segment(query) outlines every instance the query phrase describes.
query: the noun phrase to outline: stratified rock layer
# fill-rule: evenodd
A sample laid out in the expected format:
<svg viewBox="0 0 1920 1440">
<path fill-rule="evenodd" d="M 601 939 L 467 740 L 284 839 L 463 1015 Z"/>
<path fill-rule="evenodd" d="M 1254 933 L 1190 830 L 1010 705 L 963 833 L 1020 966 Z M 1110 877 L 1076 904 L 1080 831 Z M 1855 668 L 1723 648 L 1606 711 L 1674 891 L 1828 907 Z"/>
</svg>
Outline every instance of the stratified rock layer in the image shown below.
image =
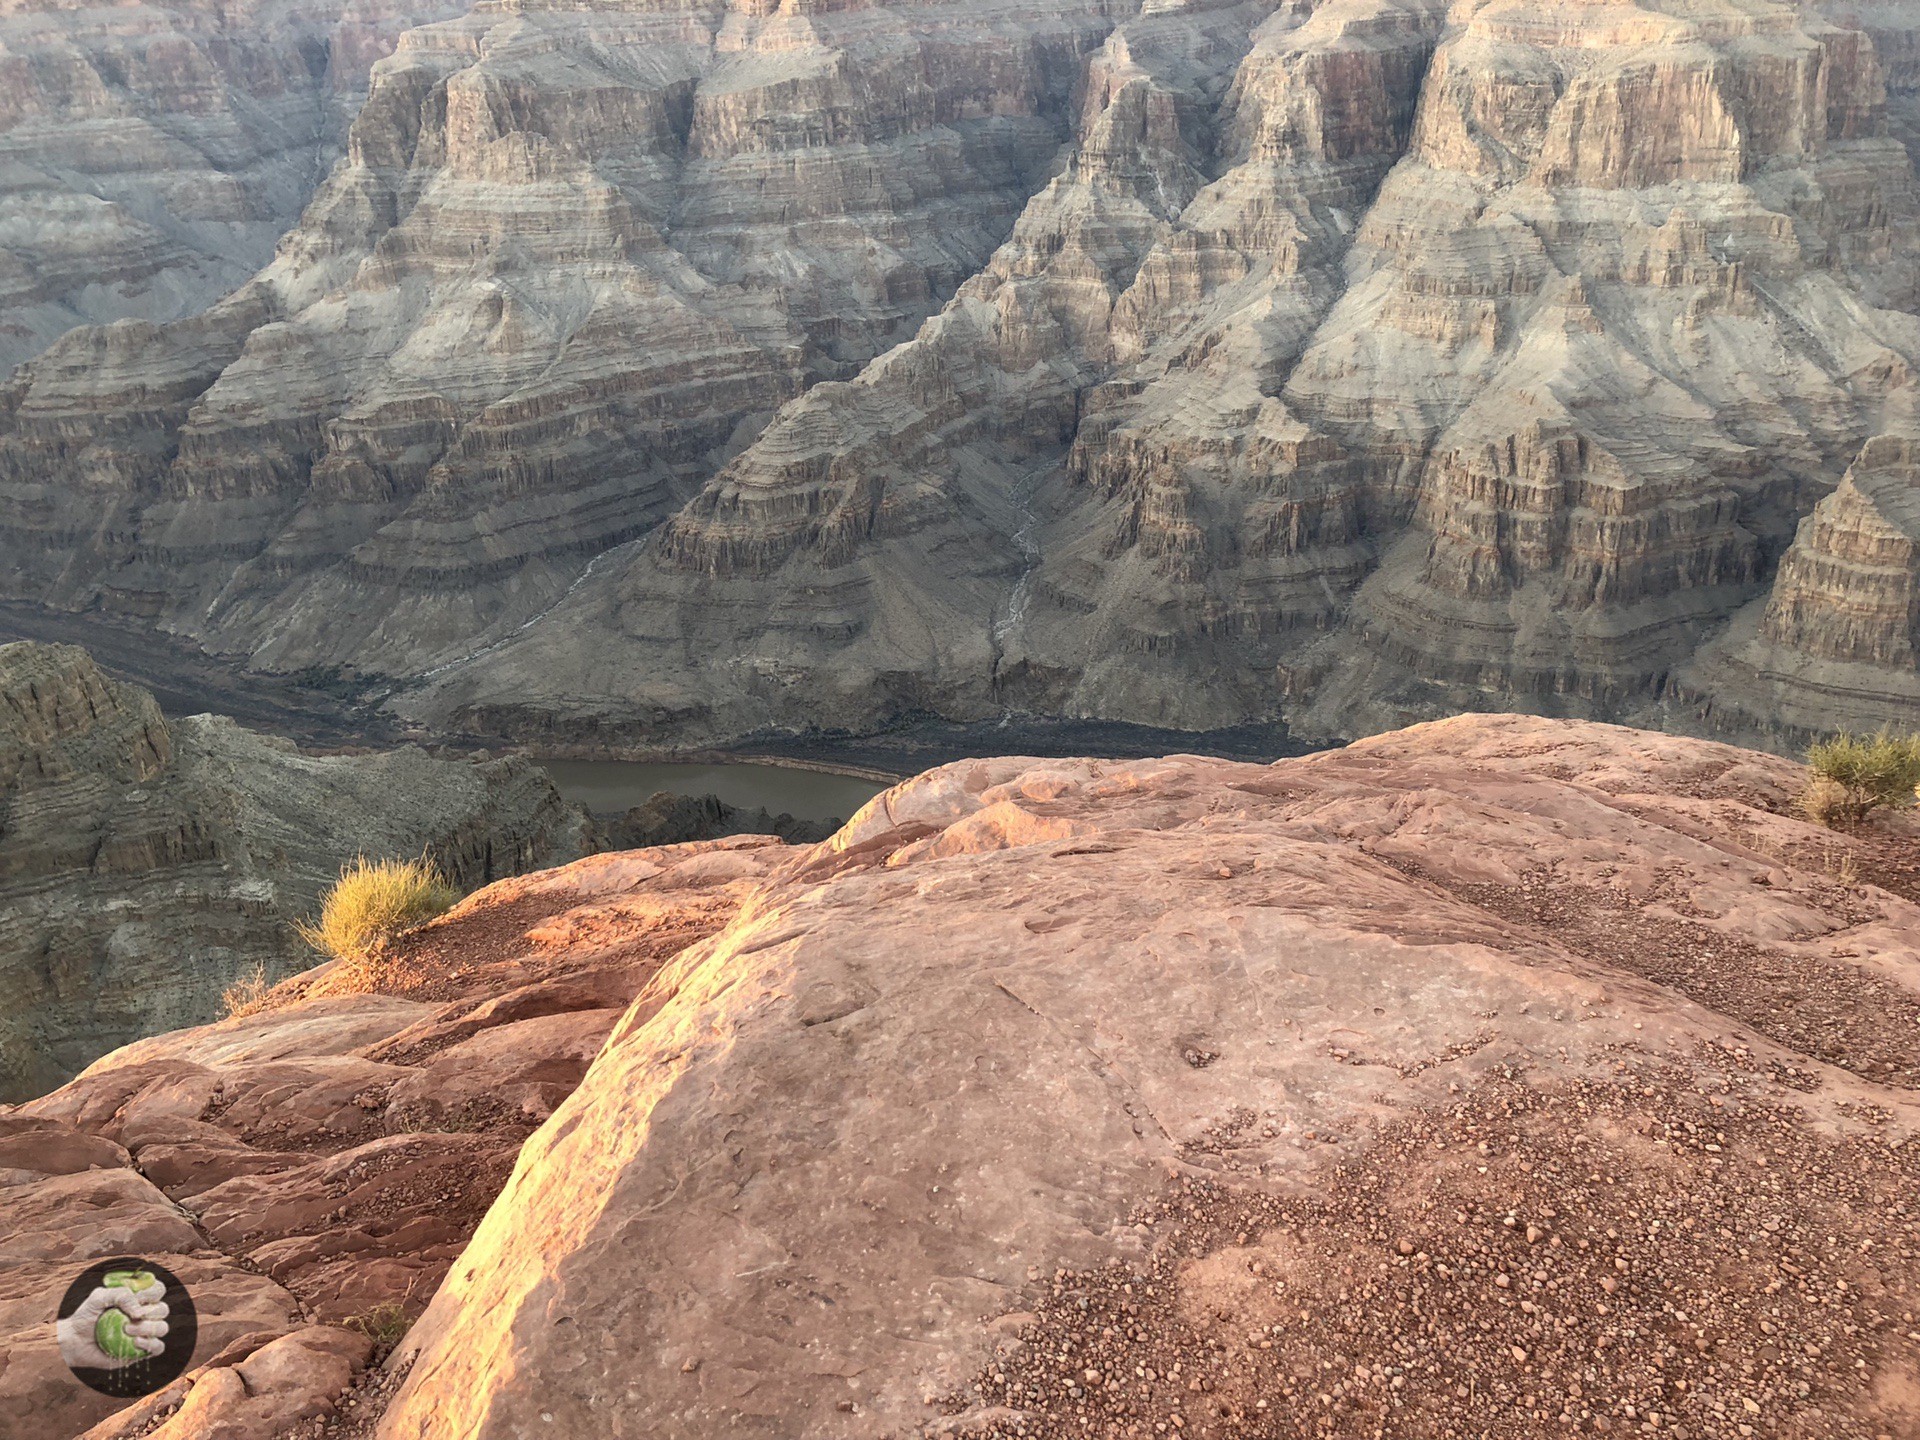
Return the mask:
<svg viewBox="0 0 1920 1440">
<path fill-rule="evenodd" d="M 915 327 L 987 258 L 1057 151 L 1083 52 L 1111 27 L 1093 0 L 1017 5 L 948 2 L 878 8 L 481 6 L 460 19 L 412 30 L 377 71 L 338 166 L 264 272 L 207 313 L 165 328 L 131 325 L 76 331 L 18 376 L 0 407 L 0 517 L 10 590 L 154 617 L 276 669 L 329 663 L 405 673 L 457 660 L 544 610 L 601 554 L 662 522 L 786 400 L 813 381 L 845 377 Z"/>
<path fill-rule="evenodd" d="M 157 3 L 96 7 L 26 0 L 0 16 L 5 94 L 0 103 L 0 201 L 8 220 L 0 251 L 0 368 L 11 369 L 76 325 L 132 318 L 160 323 L 189 314 L 224 296 L 264 264 L 340 153 L 347 125 L 367 94 L 369 71 L 408 27 L 457 11 L 447 0 L 282 0 L 209 6 Z"/>
<path fill-rule="evenodd" d="M 1304 1408 L 1329 1436 L 1536 1435 L 1549 1420 L 1726 1434 L 1755 1405 L 1781 1436 L 1904 1434 L 1920 1357 L 1910 1337 L 1920 1240 L 1911 1187 L 1920 1170 L 1920 837 L 1911 826 L 1845 839 L 1789 817 L 1801 768 L 1754 752 L 1581 723 L 1476 716 L 1265 767 L 1183 757 L 1137 762 L 983 760 L 937 769 L 874 800 L 837 835 L 777 868 L 723 932 L 679 954 L 611 1033 L 584 1082 L 522 1149 L 514 1174 L 406 1345 L 412 1366 L 379 1434 L 391 1440 L 555 1434 L 741 1436 L 1284 1434 Z M 1078 1299 L 1112 1308 L 1042 1352 L 1035 1309 L 1064 1326 Z M 1235 1235 L 1229 1207 L 1276 1217 Z"/>
<path fill-rule="evenodd" d="M 522 761 L 448 762 L 413 748 L 371 756 L 314 757 L 213 715 L 166 722 L 147 692 L 109 680 L 77 646 L 0 645 L 0 1095 L 13 1100 L 47 1089 L 106 1051 L 140 1036 L 212 1018 L 225 988 L 258 964 L 273 979 L 296 967 L 305 951 L 291 923 L 310 914 L 321 891 L 354 855 L 431 855 L 462 885 L 476 885 L 578 854 L 582 820 L 538 769 Z"/>
<path fill-rule="evenodd" d="M 1831 730 L 1837 721 L 1863 727 L 1911 728 L 1920 718 L 1920 441 L 1885 435 L 1868 442 L 1840 486 L 1802 521 L 1768 598 L 1737 615 L 1727 631 L 1679 680 L 1678 700 L 1698 705 L 1713 719 L 1797 739 Z"/>
<path fill-rule="evenodd" d="M 1767 661 L 1682 673 L 1762 602 L 1793 608 L 1807 580 L 1781 558 L 1868 442 L 1920 434 L 1919 16 L 1895 3 L 1330 0 L 1180 6 L 880 4 L 771 11 L 514 6 L 412 30 L 378 70 L 340 166 L 259 276 L 191 320 L 74 331 L 0 393 L 0 585 L 20 596 L 137 614 L 269 670 L 331 667 L 421 681 L 392 702 L 409 717 L 491 733 L 712 744 L 772 727 L 873 730 L 929 713 L 965 723 L 1024 713 L 1198 730 L 1283 720 L 1303 736 L 1355 735 L 1462 708 L 1501 707 L 1722 726 L 1775 743 L 1791 730 Z M 1916 673 L 1891 638 L 1825 692 L 1831 724 L 1871 722 Z"/>
</svg>

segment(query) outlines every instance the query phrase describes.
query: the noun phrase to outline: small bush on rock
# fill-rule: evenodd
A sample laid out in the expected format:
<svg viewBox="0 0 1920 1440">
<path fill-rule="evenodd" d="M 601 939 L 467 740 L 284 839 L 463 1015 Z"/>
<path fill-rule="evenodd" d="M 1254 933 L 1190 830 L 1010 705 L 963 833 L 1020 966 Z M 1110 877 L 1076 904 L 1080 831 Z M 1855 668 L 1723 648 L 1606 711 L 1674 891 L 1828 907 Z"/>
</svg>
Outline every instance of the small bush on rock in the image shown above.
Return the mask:
<svg viewBox="0 0 1920 1440">
<path fill-rule="evenodd" d="M 1859 822 L 1875 809 L 1910 805 L 1920 784 L 1920 734 L 1898 735 L 1884 729 L 1871 737 L 1844 732 L 1810 747 L 1807 758 L 1813 775 L 1798 802 L 1807 818 L 1828 827 Z"/>
<path fill-rule="evenodd" d="M 377 1364 L 383 1362 L 405 1336 L 412 1323 L 403 1306 L 397 1302 L 385 1301 L 345 1320 L 346 1328 L 357 1331 L 372 1341 L 374 1349 L 368 1363 Z"/>
<path fill-rule="evenodd" d="M 460 898 L 438 867 L 425 857 L 408 860 L 370 860 L 363 856 L 348 864 L 324 899 L 318 923 L 297 925 L 302 938 L 318 951 L 337 959 L 366 962 L 392 939 L 444 913 Z"/>
<path fill-rule="evenodd" d="M 270 998 L 273 986 L 267 981 L 263 964 L 256 963 L 252 969 L 239 977 L 222 992 L 223 1015 L 227 1018 L 238 1018 L 258 1013 L 272 1007 Z"/>
</svg>

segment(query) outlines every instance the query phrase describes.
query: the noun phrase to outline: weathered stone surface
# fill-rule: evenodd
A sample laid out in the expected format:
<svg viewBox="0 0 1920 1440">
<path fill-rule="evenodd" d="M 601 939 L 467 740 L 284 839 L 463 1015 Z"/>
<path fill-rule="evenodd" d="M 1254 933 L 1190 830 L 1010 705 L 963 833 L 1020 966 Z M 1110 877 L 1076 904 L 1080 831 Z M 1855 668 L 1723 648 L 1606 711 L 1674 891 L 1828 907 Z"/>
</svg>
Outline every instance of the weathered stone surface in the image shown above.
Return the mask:
<svg viewBox="0 0 1920 1440">
<path fill-rule="evenodd" d="M 609 1039 L 587 1079 L 522 1149 L 512 1178 L 406 1344 L 412 1368 L 379 1433 L 394 1440 L 556 1433 L 754 1435 L 1264 1433 L 1252 1410 L 1298 1383 L 1340 1387 L 1339 1433 L 1497 1433 L 1526 1408 L 1713 1434 L 1744 1394 L 1791 1435 L 1899 1433 L 1914 1359 L 1906 1338 L 1849 1340 L 1916 1301 L 1911 1183 L 1920 1157 L 1920 832 L 1837 837 L 1790 816 L 1801 767 L 1733 747 L 1580 723 L 1472 716 L 1265 767 L 1179 756 L 1144 762 L 985 760 L 942 767 L 876 798 L 836 836 L 774 870 L 724 931 L 675 956 Z M 1123 1368 L 1089 1392 L 1076 1355 L 1022 1342 L 1038 1311 L 1111 1294 L 1141 1355 L 1184 1357 L 1186 1375 Z M 1201 1282 L 1295 1250 L 1292 1230 L 1184 1239 L 1186 1219 L 1260 1198 L 1327 1211 L 1278 1284 Z M 1767 1281 L 1800 1273 L 1848 1313 L 1751 1305 Z M 1442 1289 L 1418 1315 L 1373 1298 L 1397 1258 Z M 1819 1359 L 1776 1384 L 1748 1364 L 1789 1333 Z M 1275 1345 L 1305 1365 L 1246 1388 L 1235 1378 Z M 1400 1367 L 1397 1400 L 1339 1378 L 1376 1363 Z M 1644 1378 L 1662 1325 L 1681 1326 L 1651 1399 Z M 1503 1213 L 1527 1265 L 1493 1275 Z M 1394 1225 L 1416 1226 L 1434 1255 L 1393 1249 Z M 1129 1345 L 1090 1327 L 1074 1334 L 1082 1353 Z M 1441 1323 L 1463 1329 L 1453 1348 L 1428 1348 Z M 1375 1197 L 1349 1216 L 1342 1199 L 1364 1182 Z M 1729 1319 L 1689 1329 L 1678 1311 Z"/>
<path fill-rule="evenodd" d="M 216 1015 L 223 989 L 259 964 L 273 980 L 298 967 L 308 952 L 291 930 L 346 861 L 360 854 L 409 855 L 429 851 L 461 885 L 475 885 L 579 854 L 584 821 L 538 769 L 518 760 L 467 764 L 432 759 L 416 748 L 368 756 L 317 757 L 210 715 L 167 723 L 146 691 L 109 680 L 79 648 L 21 643 L 0 647 L 0 1094 L 15 1100 L 48 1089 L 115 1045 Z"/>
<path fill-rule="evenodd" d="M 99 1434 L 344 1436 L 385 1435 L 1032 1435 L 1259 1434 L 1273 1406 L 1306 1404 L 1370 1434 L 1500 1433 L 1509 1422 L 1718 1433 L 1757 1407 L 1794 1440 L 1909 1430 L 1910 1325 L 1920 1241 L 1920 833 L 1909 818 L 1844 837 L 1792 817 L 1802 768 L 1767 754 L 1594 724 L 1470 716 L 1267 767 L 1185 757 L 1136 762 L 1003 759 L 947 766 L 881 795 L 831 840 L 802 851 L 751 837 L 602 857 L 494 885 L 400 946 L 375 995 L 342 993 L 345 972 L 324 967 L 284 984 L 265 1013 L 140 1042 L 41 1100 L 0 1113 L 0 1217 L 21 1258 L 0 1283 L 0 1414 L 71 1434 L 106 1415 L 56 1371 L 44 1317 L 83 1256 L 145 1250 L 187 1273 L 218 1336 L 179 1385 L 107 1419 Z M 355 1385 L 365 1316 L 431 1303 L 399 1352 Z M 616 1013 L 590 1073 L 544 1122 L 546 1078 L 563 1089 Z M 427 1130 L 413 1128 L 412 1101 L 439 1100 Z"/>
<path fill-rule="evenodd" d="M 373 1345 L 365 1335 L 335 1326 L 308 1325 L 277 1336 L 265 1331 L 231 1345 L 183 1379 L 85 1431 L 84 1440 L 281 1440 L 295 1424 L 335 1414 L 334 1399 L 346 1389 L 367 1358 Z"/>
<path fill-rule="evenodd" d="M 492 885 L 397 947 L 375 993 L 342 993 L 339 967 L 323 967 L 286 981 L 260 1013 L 149 1038 L 102 1058 L 57 1092 L 0 1113 L 0 1231 L 9 1237 L 0 1279 L 0 1437 L 89 1434 L 276 1440 L 332 1413 L 393 1306 L 410 1318 L 422 1309 L 508 1174 L 521 1142 L 575 1086 L 608 1030 L 676 951 L 720 928 L 787 849 L 772 837 L 749 837 L 602 857 Z M 196 1372 L 136 1405 L 95 1395 L 74 1384 L 54 1349 L 50 1317 L 67 1282 L 92 1258 L 141 1253 L 172 1268 L 193 1291 L 201 1326 Z"/>
</svg>

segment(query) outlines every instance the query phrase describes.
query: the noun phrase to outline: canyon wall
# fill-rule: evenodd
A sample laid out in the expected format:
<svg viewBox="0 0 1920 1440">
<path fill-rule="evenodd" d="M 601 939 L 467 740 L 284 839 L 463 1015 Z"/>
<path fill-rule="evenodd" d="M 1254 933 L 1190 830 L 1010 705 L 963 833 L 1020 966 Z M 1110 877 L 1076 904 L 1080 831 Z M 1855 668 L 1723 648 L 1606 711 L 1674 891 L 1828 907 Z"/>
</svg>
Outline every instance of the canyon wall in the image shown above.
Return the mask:
<svg viewBox="0 0 1920 1440">
<path fill-rule="evenodd" d="M 1703 694 L 1680 671 L 1749 607 L 1781 611 L 1808 581 L 1793 534 L 1857 458 L 1914 434 L 1915 187 L 1907 147 L 1913 23 L 1890 11 L 1869 24 L 1790 5 L 1470 7 L 1335 0 L 1266 14 L 1225 9 L 1126 20 L 1094 61 L 1070 164 L 1026 209 L 1005 247 L 917 337 L 845 386 L 818 386 L 795 401 L 680 514 L 528 632 L 414 702 L 425 712 L 507 730 L 599 708 L 697 735 L 792 723 L 876 725 L 920 709 L 979 719 L 1011 709 L 1203 729 L 1281 715 L 1304 736 L 1358 734 L 1453 709 L 1511 706 L 1730 730 L 1771 743 L 1794 743 L 1807 729 L 1746 672 L 1721 666 Z M 1874 723 L 1909 706 L 1915 662 L 1893 633 L 1827 693 L 1817 724 Z M 1874 607 L 1829 566 L 1834 607 Z M 1911 482 L 1879 470 L 1883 506 Z"/>
<path fill-rule="evenodd" d="M 340 152 L 347 126 L 366 94 L 370 67 L 392 50 L 402 30 L 458 11 L 453 0 L 252 0 L 216 5 L 149 3 L 89 8 L 53 0 L 27 0 L 0 12 L 0 208 L 7 220 L 0 246 L 0 366 L 10 369 L 77 325 L 131 318 L 161 323 L 195 312 L 230 292 L 265 264 Z"/>
<path fill-rule="evenodd" d="M 1916 436 L 1920 20 L 1899 4 L 1292 0 L 1284 4 L 758 7 L 481 8 L 404 34 L 352 126 L 347 155 L 260 274 L 191 319 L 76 330 L 15 376 L 0 400 L 0 585 L 16 596 L 137 615 L 262 668 L 392 676 L 404 715 L 488 733 L 714 743 L 773 726 L 866 730 L 929 713 L 972 722 L 1021 712 L 1202 730 L 1281 718 L 1302 736 L 1347 736 L 1454 709 L 1508 706 L 1710 728 L 1788 744 L 1807 728 L 1745 641 L 1763 612 L 1818 630 L 1807 587 L 1836 586 L 1829 607 L 1886 611 L 1853 570 L 1803 561 L 1814 509 Z M 1893 640 L 1825 679 L 1824 724 L 1865 723 L 1905 706 L 1915 667 Z"/>
</svg>

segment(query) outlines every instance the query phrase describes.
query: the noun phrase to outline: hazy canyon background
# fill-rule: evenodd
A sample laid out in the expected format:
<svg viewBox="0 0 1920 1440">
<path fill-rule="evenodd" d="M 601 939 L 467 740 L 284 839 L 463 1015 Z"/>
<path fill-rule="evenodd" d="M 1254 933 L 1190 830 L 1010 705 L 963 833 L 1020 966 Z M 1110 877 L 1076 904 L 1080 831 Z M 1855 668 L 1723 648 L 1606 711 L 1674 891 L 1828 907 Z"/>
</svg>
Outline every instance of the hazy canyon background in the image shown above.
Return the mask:
<svg viewBox="0 0 1920 1440">
<path fill-rule="evenodd" d="M 0 354 L 20 364 L 0 394 L 0 593 L 140 621 L 263 671 L 341 675 L 384 689 L 405 720 L 538 742 L 720 744 L 757 731 L 1048 714 L 1200 731 L 1283 718 L 1298 740 L 1350 736 L 1461 708 L 1537 708 L 1792 745 L 1814 730 L 1910 719 L 1920 707 L 1920 333 L 1914 147 L 1920 144 L 1920 4 L 1331 0 L 1318 3 L 513 4 L 13 4 L 1 19 Z"/>
</svg>

